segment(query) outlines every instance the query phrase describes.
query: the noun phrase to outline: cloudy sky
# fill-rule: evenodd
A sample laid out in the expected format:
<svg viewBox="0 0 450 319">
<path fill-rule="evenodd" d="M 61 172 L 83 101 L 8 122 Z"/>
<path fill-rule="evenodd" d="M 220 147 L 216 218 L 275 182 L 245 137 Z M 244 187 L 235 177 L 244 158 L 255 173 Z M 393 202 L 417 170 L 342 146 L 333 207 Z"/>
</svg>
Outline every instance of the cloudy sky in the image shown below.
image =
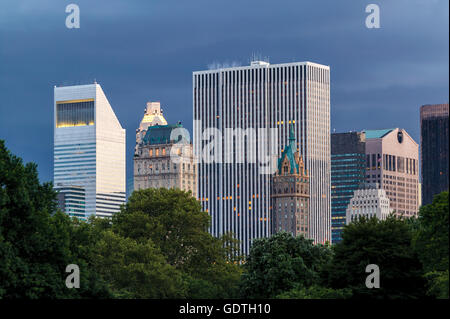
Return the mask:
<svg viewBox="0 0 450 319">
<path fill-rule="evenodd" d="M 443 103 L 449 101 L 449 0 L 393 0 L 385 1 L 363 0 L 188 0 L 0 0 L 0 139 L 6 140 L 7 147 L 26 162 L 37 162 L 42 182 L 51 180 L 53 165 L 53 85 L 97 82 L 101 85 L 122 125 L 127 131 L 127 177 L 132 178 L 132 158 L 136 129 L 142 117 L 146 101 L 161 101 L 168 122 L 181 121 L 190 131 L 192 127 L 192 71 L 202 70 L 214 63 L 235 63 L 246 66 L 254 54 L 269 57 L 271 63 L 310 61 L 328 65 L 331 69 L 331 128 L 337 132 L 354 130 L 402 127 L 419 143 L 419 108 L 421 104 Z M 380 6 L 381 29 L 365 28 L 365 8 L 371 2 Z M 80 29 L 67 29 L 65 8 L 72 2 L 80 7 Z"/>
</svg>

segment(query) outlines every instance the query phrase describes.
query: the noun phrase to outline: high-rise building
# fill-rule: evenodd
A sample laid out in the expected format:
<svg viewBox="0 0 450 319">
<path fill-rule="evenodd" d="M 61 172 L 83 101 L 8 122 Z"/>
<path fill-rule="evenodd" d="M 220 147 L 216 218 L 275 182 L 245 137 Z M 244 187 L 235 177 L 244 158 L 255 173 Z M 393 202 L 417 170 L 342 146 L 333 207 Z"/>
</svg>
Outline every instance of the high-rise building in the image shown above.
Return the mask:
<svg viewBox="0 0 450 319">
<path fill-rule="evenodd" d="M 57 205 L 59 209 L 67 214 L 72 217 L 77 217 L 81 219 L 86 219 L 86 210 L 85 206 L 86 202 L 86 196 L 84 188 L 79 186 L 62 186 L 64 187 L 54 188 L 57 192 Z"/>
<path fill-rule="evenodd" d="M 281 156 L 278 161 L 277 173 L 273 176 L 272 191 L 272 233 L 283 231 L 289 232 L 294 236 L 302 235 L 307 238 L 309 238 L 309 188 L 309 177 L 304 167 L 304 162 L 297 149 L 293 130 L 290 131 L 289 145 L 283 151 Z"/>
<path fill-rule="evenodd" d="M 375 184 L 364 184 L 357 190 L 355 190 L 354 195 L 350 200 L 346 213 L 346 223 L 348 224 L 362 217 L 370 218 L 375 217 L 381 220 L 386 219 L 392 211 L 389 200 L 384 189 L 380 188 L 376 182 Z"/>
<path fill-rule="evenodd" d="M 346 213 L 347 207 L 356 190 L 365 182 L 366 174 L 366 158 L 365 151 L 366 143 L 365 134 L 360 132 L 349 132 L 345 133 L 335 133 L 331 134 L 331 193 L 332 219 L 331 223 L 332 231 L 332 243 L 338 243 L 341 239 L 343 228 L 346 223 Z"/>
<path fill-rule="evenodd" d="M 308 228 L 310 237 L 320 244 L 331 240 L 330 152 L 330 70 L 328 66 L 307 62 L 301 62 L 271 65 L 267 62 L 255 61 L 249 66 L 224 68 L 194 72 L 193 79 L 194 149 L 199 160 L 198 181 L 198 196 L 204 208 L 212 217 L 211 233 L 217 237 L 231 230 L 241 242 L 243 253 L 248 253 L 253 239 L 270 236 L 272 223 L 270 214 L 271 188 L 271 174 L 262 163 L 267 163 L 267 156 L 279 158 L 283 150 L 289 143 L 289 124 L 292 123 L 297 146 L 310 176 L 310 220 Z M 231 139 L 239 129 L 247 133 L 247 139 L 231 144 L 231 150 L 220 152 L 215 152 L 213 161 L 202 160 L 203 151 L 208 151 L 209 140 L 208 136 L 212 128 L 216 128 L 217 139 L 228 144 L 230 136 L 227 130 L 234 130 Z M 268 136 L 269 143 L 262 142 Z M 278 142 L 273 142 L 274 134 Z M 245 151 L 241 146 L 246 146 Z"/>
<path fill-rule="evenodd" d="M 136 135 L 136 150 L 134 156 L 134 190 L 150 188 L 176 188 L 191 192 L 194 197 L 196 197 L 197 191 L 197 171 L 192 146 L 187 132 L 180 123 L 173 125 L 168 125 L 161 112 L 160 113 L 159 103 L 147 103 L 146 115 L 144 116 Z"/>
<path fill-rule="evenodd" d="M 84 190 L 85 198 L 84 213 L 79 212 L 78 217 L 85 218 L 94 215 L 101 217 L 108 217 L 120 210 L 120 205 L 124 203 L 126 195 L 125 170 L 125 131 L 121 126 L 110 105 L 100 85 L 95 84 L 60 87 L 54 87 L 54 187 L 64 193 L 69 188 L 78 187 Z M 66 212 L 70 214 L 74 210 L 79 208 L 79 204 L 68 207 L 66 203 Z"/>
<path fill-rule="evenodd" d="M 423 105 L 420 109 L 421 131 L 421 163 L 422 185 L 422 199 L 423 205 L 431 204 L 433 196 L 441 192 L 449 189 L 449 104 L 448 104 L 428 105 Z"/>
<path fill-rule="evenodd" d="M 417 215 L 419 206 L 419 155 L 418 145 L 409 135 L 405 130 L 397 128 L 393 129 L 375 130 L 369 130 L 365 131 L 366 139 L 366 183 L 378 183 L 385 190 L 387 195 L 390 200 L 390 205 L 397 216 L 411 217 Z"/>
</svg>

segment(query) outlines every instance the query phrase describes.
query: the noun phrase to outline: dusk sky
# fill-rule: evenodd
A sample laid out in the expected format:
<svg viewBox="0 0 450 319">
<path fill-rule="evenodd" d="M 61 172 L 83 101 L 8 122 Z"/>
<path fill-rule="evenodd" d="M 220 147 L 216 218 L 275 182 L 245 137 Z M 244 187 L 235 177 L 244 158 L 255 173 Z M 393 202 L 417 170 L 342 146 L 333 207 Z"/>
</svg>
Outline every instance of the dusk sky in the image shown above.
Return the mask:
<svg viewBox="0 0 450 319">
<path fill-rule="evenodd" d="M 270 63 L 309 61 L 329 65 L 331 70 L 331 129 L 337 132 L 402 127 L 419 143 L 420 139 L 419 107 L 424 104 L 447 103 L 449 99 L 449 0 L 391 0 L 387 1 L 355 0 L 276 1 L 258 0 L 223 1 L 211 0 L 148 0 L 144 1 L 92 0 L 0 0 L 0 139 L 4 139 L 8 148 L 27 162 L 37 162 L 41 181 L 51 181 L 53 172 L 53 85 L 85 84 L 97 81 L 102 87 L 119 120 L 127 133 L 127 179 L 132 178 L 132 162 L 136 128 L 142 118 L 146 101 L 160 101 L 169 124 L 179 121 L 192 132 L 192 72 L 207 69 L 212 63 L 233 63 L 247 66 L 254 54 L 269 58 Z M 366 7 L 371 2 L 380 6 L 381 29 L 369 29 L 365 27 Z M 65 8 L 72 2 L 80 7 L 80 29 L 67 29 Z"/>
</svg>

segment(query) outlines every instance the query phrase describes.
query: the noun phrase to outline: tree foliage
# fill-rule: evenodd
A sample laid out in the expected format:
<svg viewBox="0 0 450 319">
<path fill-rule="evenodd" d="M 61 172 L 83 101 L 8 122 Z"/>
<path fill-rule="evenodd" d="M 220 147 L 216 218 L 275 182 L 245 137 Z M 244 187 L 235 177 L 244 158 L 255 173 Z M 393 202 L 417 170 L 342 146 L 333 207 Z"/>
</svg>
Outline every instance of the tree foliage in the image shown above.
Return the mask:
<svg viewBox="0 0 450 319">
<path fill-rule="evenodd" d="M 282 293 L 295 287 L 309 287 L 320 282 L 320 273 L 324 265 L 331 261 L 331 252 L 329 246 L 317 245 L 313 245 L 312 240 L 305 239 L 303 236 L 294 237 L 290 233 L 280 232 L 269 238 L 261 238 L 254 241 L 244 267 L 244 271 L 241 284 L 241 292 L 243 297 L 248 298 L 273 298 Z"/>
<path fill-rule="evenodd" d="M 428 294 L 440 298 L 449 298 L 448 272 L 449 268 L 449 196 L 448 191 L 436 195 L 432 203 L 420 208 L 415 234 L 413 240 L 413 245 L 423 265 L 424 271 L 429 284 Z"/>
<path fill-rule="evenodd" d="M 345 226 L 342 236 L 342 241 L 333 247 L 334 253 L 333 261 L 328 267 L 328 282 L 332 288 L 339 289 L 350 288 L 354 298 L 388 298 L 392 299 L 401 298 L 416 298 L 424 296 L 424 281 L 422 276 L 421 265 L 419 260 L 411 245 L 412 233 L 406 221 L 397 218 L 392 215 L 385 220 L 379 220 L 375 218 L 364 218 Z M 368 289 L 365 284 L 366 278 L 369 274 L 365 272 L 366 266 L 370 264 L 377 264 L 380 270 L 380 289 Z"/>
<path fill-rule="evenodd" d="M 88 264 L 83 251 L 78 244 L 78 240 L 82 241 L 82 230 L 74 228 L 69 217 L 62 213 L 56 211 L 55 201 L 56 195 L 52 188 L 51 183 L 40 184 L 38 177 L 36 165 L 31 163 L 24 166 L 21 159 L 11 154 L 6 148 L 3 141 L 0 142 L 0 298 L 78 298 L 83 297 L 90 298 L 111 296 L 101 278 L 87 268 L 80 274 L 81 289 L 68 289 L 65 285 L 65 279 L 68 274 L 64 272 L 68 264 L 76 264 L 83 268 Z"/>
<path fill-rule="evenodd" d="M 352 293 L 349 288 L 341 289 L 334 289 L 316 285 L 308 287 L 296 287 L 292 289 L 277 296 L 277 299 L 346 299 L 351 297 Z"/>
<path fill-rule="evenodd" d="M 147 189 L 134 192 L 123 210 L 115 215 L 112 220 L 112 231 L 125 238 L 141 243 L 151 241 L 160 251 L 169 265 L 183 275 L 186 288 L 186 296 L 198 298 L 230 298 L 235 296 L 241 272 L 239 265 L 239 255 L 237 249 L 238 244 L 231 234 L 226 234 L 221 238 L 215 238 L 208 231 L 210 223 L 210 218 L 208 214 L 202 211 L 200 203 L 187 192 L 176 189 Z"/>
</svg>

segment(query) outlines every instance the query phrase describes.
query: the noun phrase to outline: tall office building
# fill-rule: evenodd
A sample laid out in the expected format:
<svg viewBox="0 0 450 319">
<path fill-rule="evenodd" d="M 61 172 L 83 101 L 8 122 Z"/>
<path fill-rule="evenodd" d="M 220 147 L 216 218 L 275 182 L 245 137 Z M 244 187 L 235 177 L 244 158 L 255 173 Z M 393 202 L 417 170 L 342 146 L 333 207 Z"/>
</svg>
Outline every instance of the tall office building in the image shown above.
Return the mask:
<svg viewBox="0 0 450 319">
<path fill-rule="evenodd" d="M 283 150 L 289 143 L 289 123 L 293 124 L 294 134 L 300 154 L 304 159 L 306 168 L 310 176 L 310 216 L 309 229 L 310 237 L 317 242 L 323 243 L 331 240 L 330 151 L 330 67 L 309 62 L 301 62 L 271 65 L 267 62 L 255 61 L 249 66 L 224 68 L 193 72 L 193 82 L 194 146 L 196 155 L 200 160 L 198 172 L 198 197 L 212 218 L 211 233 L 217 237 L 231 230 L 241 242 L 243 253 L 248 253 L 253 239 L 270 236 L 272 223 L 270 213 L 271 187 L 271 176 L 262 163 L 267 163 L 267 156 L 279 158 Z M 229 145 L 230 134 L 226 129 L 241 129 L 250 134 L 241 142 L 231 142 L 231 149 L 220 152 L 214 152 L 214 160 L 209 162 L 202 160 L 203 152 L 209 150 L 208 129 L 217 128 L 215 142 L 221 141 Z M 274 143 L 274 134 L 278 142 Z"/>
<path fill-rule="evenodd" d="M 423 205 L 431 204 L 433 196 L 441 192 L 449 189 L 449 104 L 427 105 L 423 105 L 420 109 L 421 133 L 421 151 L 422 199 Z"/>
<path fill-rule="evenodd" d="M 393 129 L 375 130 L 369 130 L 365 131 L 366 139 L 366 183 L 377 183 L 385 190 L 387 195 L 390 200 L 390 205 L 397 216 L 403 215 L 405 217 L 417 216 L 419 206 L 419 155 L 418 145 L 409 135 L 405 130 L 397 128 Z"/>
<path fill-rule="evenodd" d="M 54 87 L 54 187 L 62 193 L 77 189 L 79 194 L 84 194 L 84 208 L 79 202 L 71 206 L 70 201 L 66 201 L 64 210 L 68 213 L 76 209 L 78 218 L 86 218 L 92 215 L 103 217 L 108 217 L 120 210 L 120 205 L 124 203 L 126 195 L 125 168 L 125 131 L 121 126 L 112 109 L 100 85 L 95 84 L 60 87 Z"/>
<path fill-rule="evenodd" d="M 86 219 L 86 211 L 85 207 L 86 201 L 86 196 L 84 188 L 79 186 L 65 186 L 56 188 L 55 189 L 57 192 L 57 207 L 62 211 L 66 213 L 72 217 L 77 217 L 84 220 Z"/>
<path fill-rule="evenodd" d="M 304 162 L 297 149 L 293 130 L 291 130 L 289 139 L 290 143 L 283 151 L 278 163 L 277 171 L 273 178 L 272 193 L 272 219 L 273 223 L 272 232 L 274 233 L 284 231 L 291 233 L 294 236 L 302 235 L 309 239 L 309 212 L 309 177 L 304 167 Z"/>
<path fill-rule="evenodd" d="M 360 132 L 349 132 L 345 133 L 335 133 L 331 134 L 331 193 L 332 219 L 331 223 L 332 231 L 332 243 L 338 243 L 341 239 L 343 228 L 346 223 L 346 213 L 347 207 L 356 190 L 365 182 L 366 174 L 366 158 L 365 151 L 366 143 L 365 134 Z"/>
</svg>

